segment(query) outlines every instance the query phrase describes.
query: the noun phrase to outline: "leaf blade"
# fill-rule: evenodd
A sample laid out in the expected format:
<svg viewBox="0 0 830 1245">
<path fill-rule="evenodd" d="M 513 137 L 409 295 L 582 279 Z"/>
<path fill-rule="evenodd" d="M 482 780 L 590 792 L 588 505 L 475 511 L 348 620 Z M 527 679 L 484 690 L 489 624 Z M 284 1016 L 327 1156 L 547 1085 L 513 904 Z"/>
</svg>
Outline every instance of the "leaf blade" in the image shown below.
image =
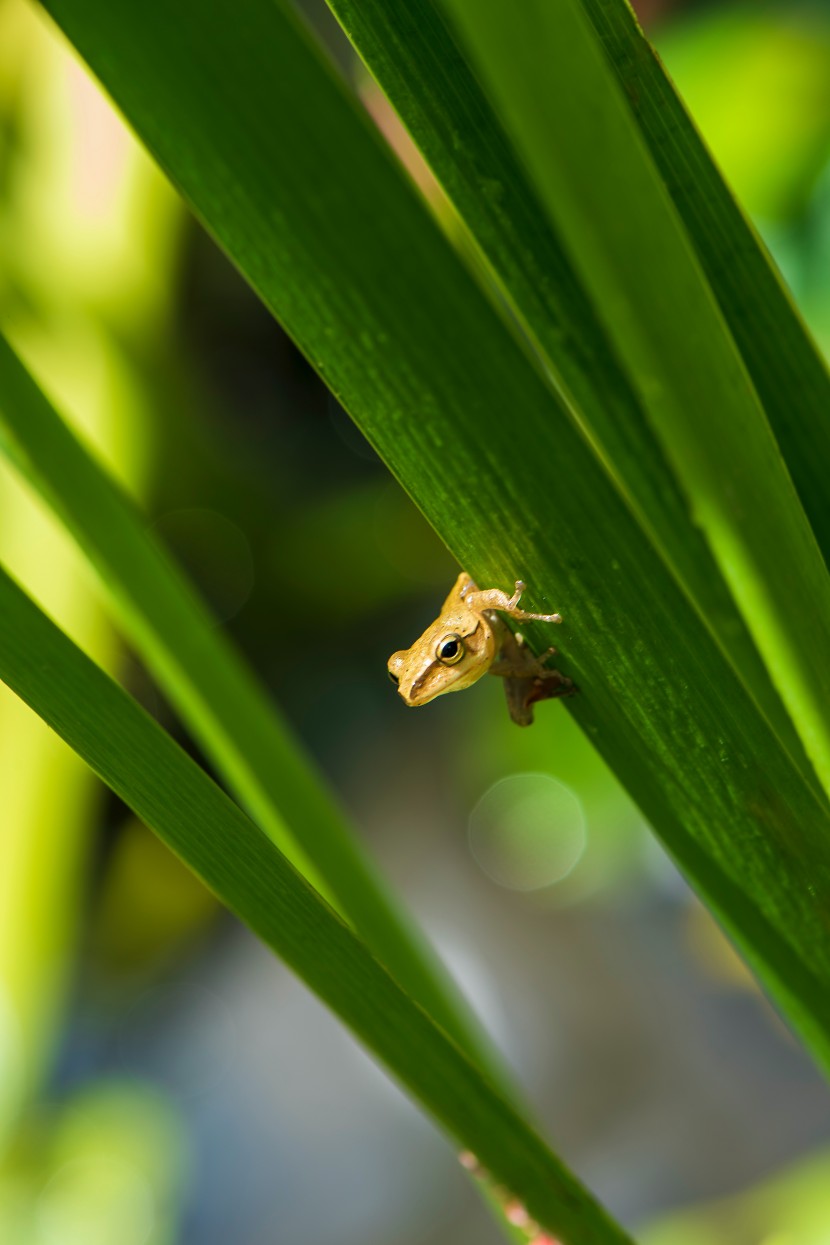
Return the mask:
<svg viewBox="0 0 830 1245">
<path fill-rule="evenodd" d="M 830 577 L 759 400 L 683 224 L 579 0 L 525 4 L 516 19 L 494 0 L 446 0 L 517 145 L 644 403 L 662 447 L 687 492 L 695 521 L 704 533 L 826 791 L 830 783 Z"/>
<path fill-rule="evenodd" d="M 327 0 L 330 8 L 408 129 L 498 281 L 500 289 L 573 406 L 575 416 L 593 440 L 639 518 L 685 588 L 691 603 L 713 632 L 789 751 L 812 781 L 812 770 L 799 738 L 701 530 L 693 523 L 686 495 L 648 421 L 647 413 L 584 289 L 564 247 L 482 87 L 433 0 Z"/>
</svg>

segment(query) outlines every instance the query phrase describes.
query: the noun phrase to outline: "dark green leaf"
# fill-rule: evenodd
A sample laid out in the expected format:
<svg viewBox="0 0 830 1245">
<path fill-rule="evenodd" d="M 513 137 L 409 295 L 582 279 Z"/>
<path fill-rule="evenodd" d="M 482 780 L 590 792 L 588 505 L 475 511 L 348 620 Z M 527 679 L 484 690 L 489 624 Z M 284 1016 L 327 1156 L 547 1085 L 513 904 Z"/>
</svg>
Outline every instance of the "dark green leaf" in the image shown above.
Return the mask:
<svg viewBox="0 0 830 1245">
<path fill-rule="evenodd" d="M 802 746 L 701 531 L 691 520 L 687 498 L 648 422 L 647 412 L 618 357 L 616 349 L 582 287 L 560 239 L 486 95 L 434 0 L 328 0 L 330 7 L 406 125 L 498 281 L 501 290 L 570 401 L 577 418 L 598 446 L 645 526 L 688 593 L 690 608 L 698 609 L 786 745 L 809 773 Z"/>
</svg>

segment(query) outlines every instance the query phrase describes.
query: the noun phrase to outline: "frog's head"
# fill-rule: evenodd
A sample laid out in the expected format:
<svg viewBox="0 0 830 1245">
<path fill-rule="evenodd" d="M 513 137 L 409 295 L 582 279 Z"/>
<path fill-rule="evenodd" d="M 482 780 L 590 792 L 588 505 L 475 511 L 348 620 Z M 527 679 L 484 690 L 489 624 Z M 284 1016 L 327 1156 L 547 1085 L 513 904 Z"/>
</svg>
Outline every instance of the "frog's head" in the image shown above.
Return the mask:
<svg viewBox="0 0 830 1245">
<path fill-rule="evenodd" d="M 483 620 L 475 620 L 475 625 L 460 625 L 460 621 L 439 618 L 423 634 L 411 648 L 393 653 L 387 664 L 389 676 L 406 704 L 415 707 L 425 704 L 442 694 L 467 688 L 487 671 L 495 655 L 495 639 L 491 629 Z"/>
</svg>

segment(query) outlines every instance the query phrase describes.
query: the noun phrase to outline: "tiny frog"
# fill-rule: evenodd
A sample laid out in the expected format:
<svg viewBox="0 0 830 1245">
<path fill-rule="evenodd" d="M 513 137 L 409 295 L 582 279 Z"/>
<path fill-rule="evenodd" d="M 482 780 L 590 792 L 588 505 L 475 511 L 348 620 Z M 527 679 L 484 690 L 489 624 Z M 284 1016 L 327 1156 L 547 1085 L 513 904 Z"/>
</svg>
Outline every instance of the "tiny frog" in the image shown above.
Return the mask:
<svg viewBox="0 0 830 1245">
<path fill-rule="evenodd" d="M 487 672 L 504 678 L 508 707 L 512 720 L 521 726 L 533 722 L 533 704 L 541 700 L 569 695 L 575 690 L 571 681 L 558 671 L 547 668 L 545 661 L 557 651 L 553 647 L 538 658 L 528 650 L 522 637 L 513 633 L 499 615 L 504 614 L 517 621 L 562 622 L 559 615 L 534 614 L 517 608 L 526 585 L 517 580 L 512 597 L 498 589 L 479 590 L 469 575 L 462 572 L 444 603 L 440 616 L 409 649 L 393 653 L 387 665 L 389 675 L 407 706 L 420 706 L 443 694 L 467 688 Z"/>
</svg>

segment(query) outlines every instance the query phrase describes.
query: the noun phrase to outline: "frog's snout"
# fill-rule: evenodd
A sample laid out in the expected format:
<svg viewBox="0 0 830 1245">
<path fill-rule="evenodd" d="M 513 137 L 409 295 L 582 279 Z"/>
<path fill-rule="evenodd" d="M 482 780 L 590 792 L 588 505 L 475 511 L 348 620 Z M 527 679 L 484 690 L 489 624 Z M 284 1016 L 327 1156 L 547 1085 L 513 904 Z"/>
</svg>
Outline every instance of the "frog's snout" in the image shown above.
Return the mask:
<svg viewBox="0 0 830 1245">
<path fill-rule="evenodd" d="M 411 667 L 410 654 L 408 650 L 403 650 L 392 655 L 387 664 L 387 670 L 390 681 L 394 684 L 400 697 L 408 707 L 417 707 L 432 699 L 436 692 L 427 692 L 423 686 L 425 674 L 414 672 Z"/>
<path fill-rule="evenodd" d="M 387 666 L 387 672 L 390 680 L 402 696 L 405 695 L 400 687 L 400 682 L 404 667 L 404 652 L 395 652 L 389 659 Z"/>
</svg>

